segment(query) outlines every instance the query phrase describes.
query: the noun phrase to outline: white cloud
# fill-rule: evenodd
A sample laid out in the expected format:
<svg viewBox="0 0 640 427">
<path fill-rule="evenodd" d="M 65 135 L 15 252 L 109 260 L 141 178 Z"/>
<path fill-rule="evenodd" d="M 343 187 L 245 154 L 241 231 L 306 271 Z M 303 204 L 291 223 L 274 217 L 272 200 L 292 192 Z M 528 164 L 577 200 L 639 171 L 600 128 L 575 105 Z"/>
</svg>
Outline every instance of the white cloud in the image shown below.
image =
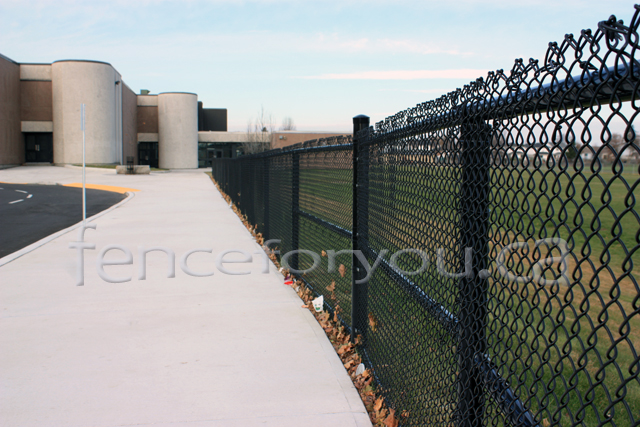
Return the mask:
<svg viewBox="0 0 640 427">
<path fill-rule="evenodd" d="M 416 89 L 407 89 L 403 91 L 409 92 L 420 93 L 442 93 L 442 94 L 446 93 L 446 90 L 444 89 L 428 89 L 424 90 Z"/>
<path fill-rule="evenodd" d="M 470 55 L 471 53 L 460 52 L 458 49 L 442 49 L 442 43 L 438 44 L 429 44 L 414 40 L 408 39 L 381 39 L 376 42 L 382 49 L 400 52 L 414 53 L 421 54 L 432 54 L 441 53 L 453 55 Z"/>
<path fill-rule="evenodd" d="M 335 33 L 327 34 L 323 33 L 319 33 L 313 36 L 300 39 L 300 50 L 340 52 L 402 53 L 421 54 L 438 54 L 461 55 L 468 55 L 469 53 L 462 52 L 454 48 L 443 48 L 442 44 L 434 43 L 426 43 L 420 40 L 414 39 L 370 38 L 365 37 L 355 38 L 346 35 Z M 289 34 L 284 36 L 289 39 L 289 43 L 294 43 Z"/>
<path fill-rule="evenodd" d="M 399 92 L 420 93 L 424 93 L 431 94 L 435 93 L 444 94 L 451 90 L 451 87 L 441 89 L 404 89 L 390 88 L 384 89 L 386 88 L 377 89 L 378 92 Z"/>
<path fill-rule="evenodd" d="M 487 75 L 487 70 L 481 69 L 450 69 L 446 70 L 404 70 L 382 71 L 366 71 L 350 73 L 337 73 L 323 74 L 315 76 L 305 76 L 300 78 L 309 79 L 332 80 L 409 80 L 432 79 L 474 79 Z"/>
<path fill-rule="evenodd" d="M 212 33 L 187 34 L 175 33 L 169 35 L 155 37 L 146 44 L 161 44 L 167 46 L 179 44 L 184 47 L 194 46 L 201 52 L 203 47 L 215 46 L 217 52 L 243 53 L 268 52 L 274 55 L 297 53 L 340 53 L 403 54 L 423 54 L 471 55 L 453 48 L 445 49 L 434 43 L 428 43 L 415 39 L 402 39 L 359 37 L 346 34 L 334 33 L 325 33 L 305 34 L 256 30 L 228 34 Z"/>
<path fill-rule="evenodd" d="M 182 4 L 186 3 L 203 4 L 232 4 L 239 5 L 262 4 L 288 4 L 297 3 L 313 4 L 366 5 L 382 5 L 386 4 L 395 6 L 423 8 L 427 6 L 438 6 L 444 8 L 458 8 L 462 5 L 471 6 L 492 6 L 510 8 L 529 6 L 548 6 L 556 3 L 549 0 L 523 0 L 517 3 L 510 0 L 458 0 L 448 4 L 439 0 L 138 0 L 134 2 L 127 0 L 109 0 L 110 4 L 122 7 L 135 8 L 161 4 Z M 70 5 L 99 5 L 105 3 L 89 0 L 0 0 L 0 5 L 11 6 L 22 6 L 26 4 L 31 6 Z M 582 6 L 600 3 L 601 0 L 565 0 L 564 6 Z"/>
</svg>

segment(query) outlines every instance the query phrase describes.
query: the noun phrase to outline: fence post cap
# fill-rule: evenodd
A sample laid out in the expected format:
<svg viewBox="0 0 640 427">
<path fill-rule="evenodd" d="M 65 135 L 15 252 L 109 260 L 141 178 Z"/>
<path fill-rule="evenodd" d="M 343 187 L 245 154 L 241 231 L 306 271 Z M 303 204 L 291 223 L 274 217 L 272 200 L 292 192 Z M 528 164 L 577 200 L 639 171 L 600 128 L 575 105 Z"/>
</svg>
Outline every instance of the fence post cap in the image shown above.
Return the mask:
<svg viewBox="0 0 640 427">
<path fill-rule="evenodd" d="M 369 116 L 363 115 L 362 114 L 354 117 L 353 118 L 353 132 L 354 134 L 363 129 L 369 127 L 370 120 Z"/>
</svg>

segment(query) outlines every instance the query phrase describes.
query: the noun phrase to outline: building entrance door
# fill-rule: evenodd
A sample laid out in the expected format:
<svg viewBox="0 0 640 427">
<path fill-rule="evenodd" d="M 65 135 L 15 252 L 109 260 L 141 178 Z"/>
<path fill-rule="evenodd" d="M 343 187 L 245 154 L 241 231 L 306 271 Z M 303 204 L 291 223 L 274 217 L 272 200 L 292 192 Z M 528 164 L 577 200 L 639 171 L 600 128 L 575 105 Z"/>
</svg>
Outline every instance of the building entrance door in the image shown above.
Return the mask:
<svg viewBox="0 0 640 427">
<path fill-rule="evenodd" d="M 53 163 L 53 137 L 52 133 L 24 133 L 25 143 L 25 163 Z"/>
<path fill-rule="evenodd" d="M 138 142 L 138 165 L 148 165 L 153 168 L 158 168 L 159 161 L 158 160 L 158 142 Z"/>
</svg>

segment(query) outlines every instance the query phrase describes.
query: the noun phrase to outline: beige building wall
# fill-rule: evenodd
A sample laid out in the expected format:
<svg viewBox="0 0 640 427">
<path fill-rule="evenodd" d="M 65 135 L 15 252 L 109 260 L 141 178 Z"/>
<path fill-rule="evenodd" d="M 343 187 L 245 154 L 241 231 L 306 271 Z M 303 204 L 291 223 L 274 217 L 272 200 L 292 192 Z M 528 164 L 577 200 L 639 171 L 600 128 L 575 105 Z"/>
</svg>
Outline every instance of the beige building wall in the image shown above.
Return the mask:
<svg viewBox="0 0 640 427">
<path fill-rule="evenodd" d="M 53 121 L 21 121 L 21 129 L 23 133 L 53 133 Z"/>
<path fill-rule="evenodd" d="M 158 142 L 158 95 L 137 95 L 137 142 Z"/>
<path fill-rule="evenodd" d="M 20 116 L 22 121 L 46 121 L 51 122 L 53 118 L 52 85 L 52 81 L 36 81 L 30 80 L 20 82 L 20 91 L 21 99 L 20 104 L 21 112 Z"/>
<path fill-rule="evenodd" d="M 123 156 L 124 155 L 123 138 L 123 92 L 124 84 L 121 75 L 114 69 L 116 74 L 115 79 L 115 86 L 116 90 L 115 97 L 115 136 L 113 148 L 115 159 L 115 163 L 119 164 L 123 164 L 125 160 Z"/>
<path fill-rule="evenodd" d="M 0 165 L 18 165 L 24 163 L 24 144 L 22 139 L 20 117 L 20 66 L 2 55 L 0 55 Z"/>
<path fill-rule="evenodd" d="M 271 133 L 271 148 L 273 149 L 280 148 L 311 140 L 335 136 L 350 135 L 346 133 L 335 133 L 313 132 L 283 131 Z"/>
<path fill-rule="evenodd" d="M 122 94 L 122 108 L 123 150 L 123 163 L 126 164 L 127 156 L 134 156 L 134 164 L 138 164 L 137 153 L 138 155 L 137 144 L 137 95 L 125 84 L 123 83 Z"/>
<path fill-rule="evenodd" d="M 52 81 L 52 64 L 34 64 L 24 63 L 20 65 L 20 79 L 26 81 Z"/>
<path fill-rule="evenodd" d="M 198 168 L 198 112 L 197 95 L 192 93 L 165 93 L 158 95 L 137 95 L 122 82 L 120 75 L 110 64 L 98 61 L 76 60 L 57 61 L 52 64 L 19 64 L 0 55 L 0 164 L 24 164 L 24 132 L 53 132 L 53 160 L 55 164 L 72 164 L 82 162 L 82 145 L 83 135 L 80 116 L 81 104 L 86 104 L 86 162 L 101 164 L 126 163 L 126 156 L 133 156 L 137 164 L 138 141 L 157 141 L 161 168 Z"/>
<path fill-rule="evenodd" d="M 197 101 L 197 95 L 192 93 L 179 93 L 162 93 L 158 95 L 158 145 L 159 167 L 169 169 L 198 168 L 198 135 L 197 118 L 198 114 Z"/>
<path fill-rule="evenodd" d="M 251 136 L 248 132 L 238 132 L 216 131 L 198 131 L 198 142 L 223 143 L 245 143 L 251 140 Z"/>
<path fill-rule="evenodd" d="M 58 164 L 82 163 L 82 133 L 80 123 L 80 111 L 82 102 L 86 105 L 86 163 L 108 164 L 119 162 L 122 152 L 122 118 L 121 105 L 116 105 L 120 97 L 122 84 L 115 84 L 120 80 L 120 76 L 110 64 L 96 61 L 60 61 L 52 63 L 52 90 L 54 146 L 54 162 Z"/>
<path fill-rule="evenodd" d="M 137 104 L 139 107 L 144 106 L 158 107 L 158 95 L 147 94 L 145 95 L 139 94 L 141 95 L 137 95 Z"/>
<path fill-rule="evenodd" d="M 158 106 L 142 106 L 138 105 L 137 110 L 137 128 L 139 133 L 158 133 Z"/>
</svg>

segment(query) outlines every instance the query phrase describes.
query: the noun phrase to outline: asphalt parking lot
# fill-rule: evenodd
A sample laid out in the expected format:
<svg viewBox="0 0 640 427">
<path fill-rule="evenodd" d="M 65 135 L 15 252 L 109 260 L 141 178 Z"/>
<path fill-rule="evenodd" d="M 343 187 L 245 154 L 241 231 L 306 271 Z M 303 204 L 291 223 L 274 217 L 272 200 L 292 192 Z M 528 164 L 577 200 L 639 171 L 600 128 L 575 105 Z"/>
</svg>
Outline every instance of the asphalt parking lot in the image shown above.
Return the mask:
<svg viewBox="0 0 640 427">
<path fill-rule="evenodd" d="M 73 225 L 82 220 L 82 189 L 57 185 L 13 184 L 0 183 L 0 258 L 12 253 L 58 231 Z M 94 215 L 123 200 L 127 195 L 114 192 L 91 189 L 86 189 L 87 205 L 87 217 Z"/>
</svg>

